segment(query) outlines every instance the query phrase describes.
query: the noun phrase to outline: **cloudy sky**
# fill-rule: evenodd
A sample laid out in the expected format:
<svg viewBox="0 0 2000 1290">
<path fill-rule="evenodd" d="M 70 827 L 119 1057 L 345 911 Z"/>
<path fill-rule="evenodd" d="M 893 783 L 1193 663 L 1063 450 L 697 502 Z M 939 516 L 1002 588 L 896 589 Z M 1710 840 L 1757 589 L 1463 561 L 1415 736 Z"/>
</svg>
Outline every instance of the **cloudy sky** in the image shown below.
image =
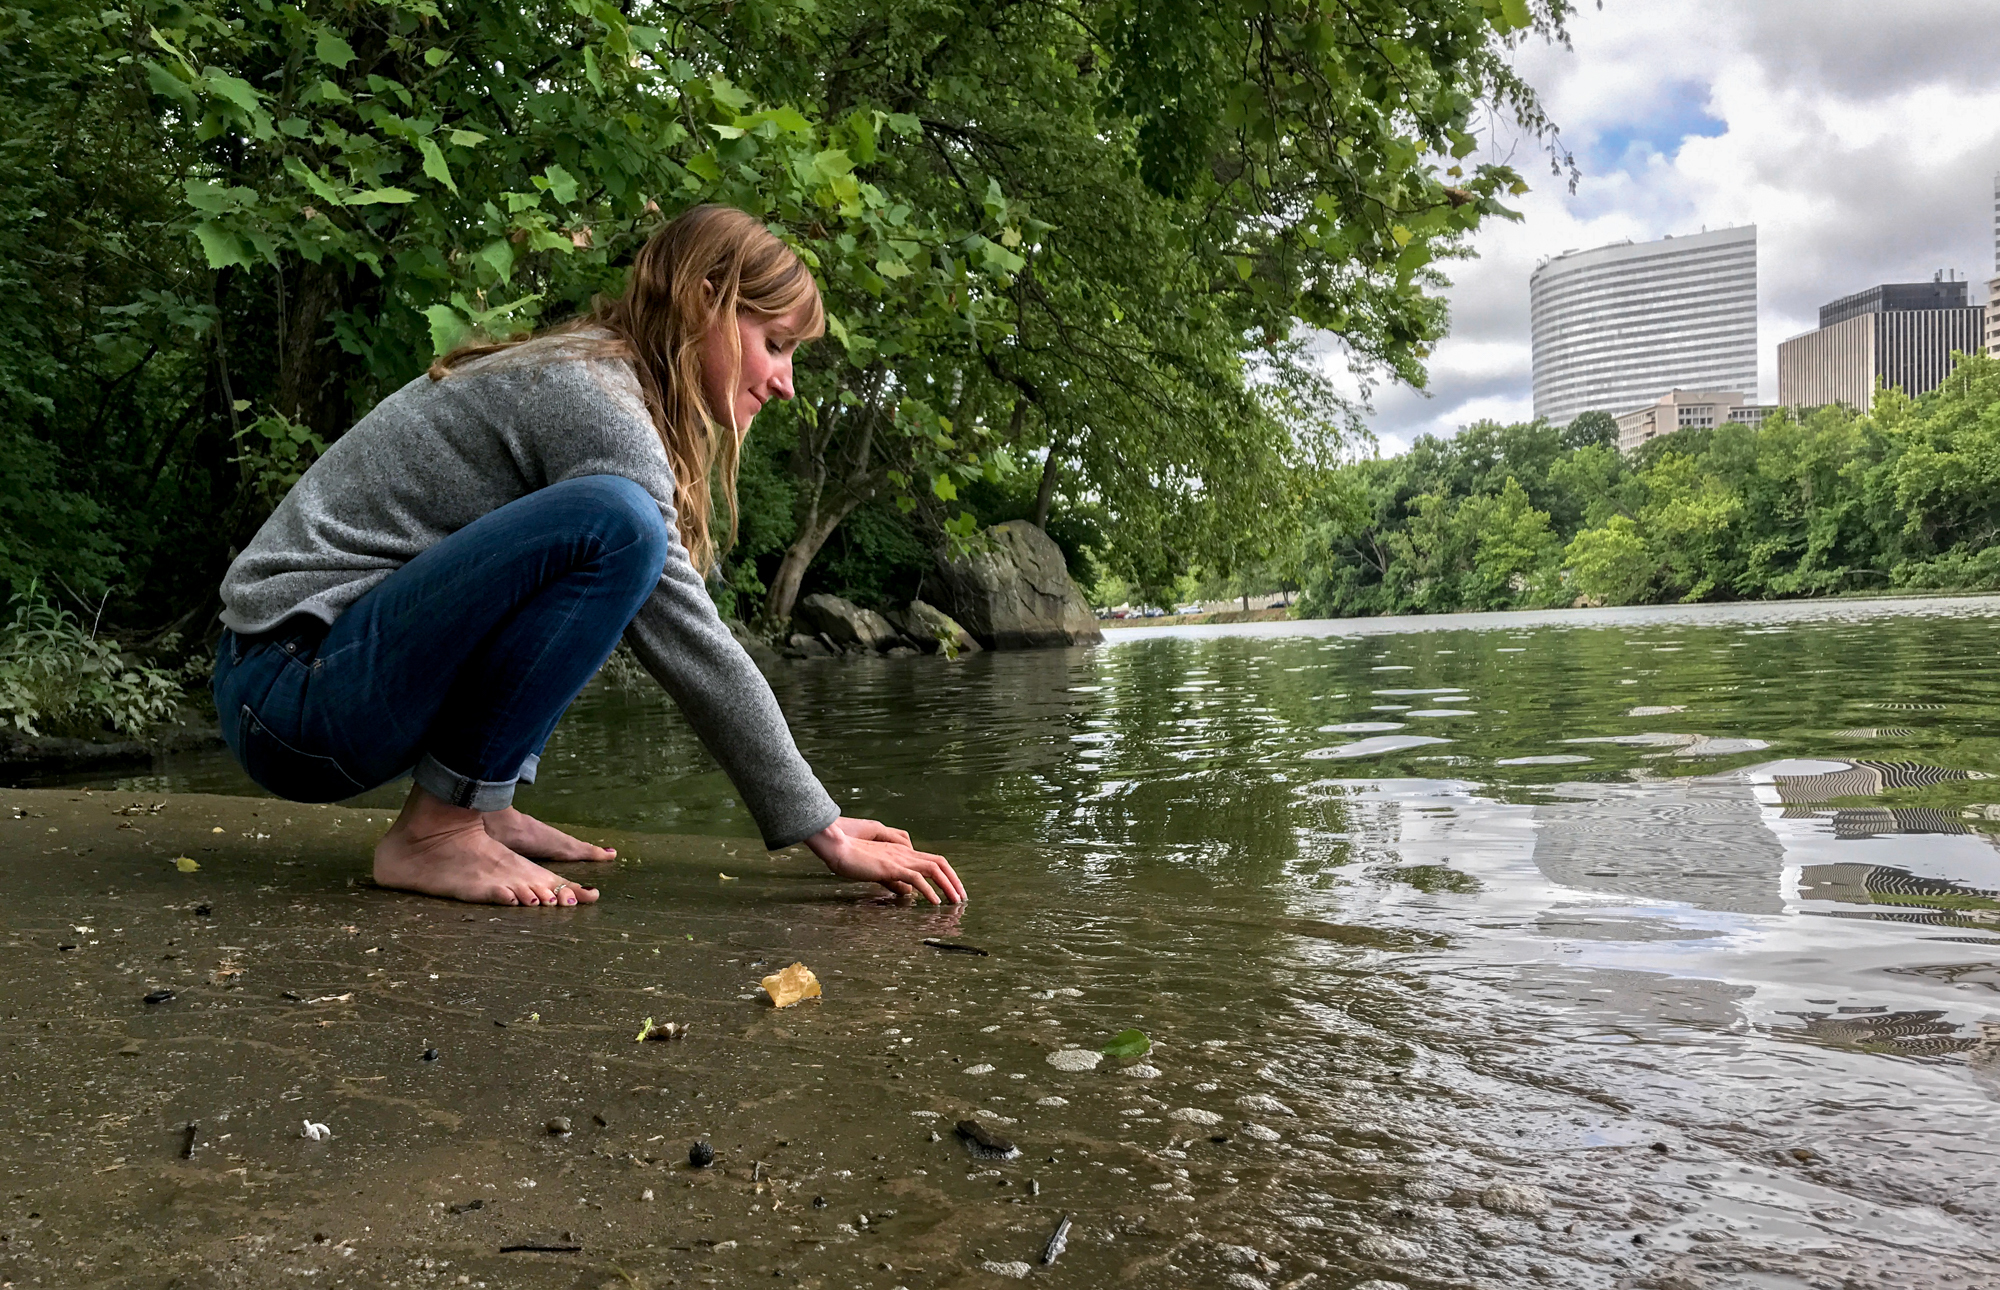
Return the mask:
<svg viewBox="0 0 2000 1290">
<path fill-rule="evenodd" d="M 1601 10 L 1584 0 L 1571 23 L 1572 51 L 1532 43 L 1517 52 L 1517 66 L 1539 90 L 1584 173 L 1573 195 L 1527 144 L 1513 150 L 1537 191 L 1519 201 L 1523 223 L 1494 223 L 1477 235 L 1478 260 L 1450 265 L 1453 331 L 1435 356 L 1427 395 L 1399 387 L 1376 391 L 1370 423 L 1388 454 L 1424 432 L 1447 434 L 1477 419 L 1524 420 L 1532 414 L 1527 280 L 1538 258 L 1567 250 L 1753 222 L 1758 228 L 1761 395 L 1774 400 L 1776 344 L 1815 325 L 1818 305 L 1884 281 L 1927 281 L 1941 268 L 1972 278 L 1971 301 L 1985 304 L 1985 283 L 1995 272 L 1992 215 L 1995 170 L 2000 170 L 2000 0 L 1605 0 Z"/>
</svg>

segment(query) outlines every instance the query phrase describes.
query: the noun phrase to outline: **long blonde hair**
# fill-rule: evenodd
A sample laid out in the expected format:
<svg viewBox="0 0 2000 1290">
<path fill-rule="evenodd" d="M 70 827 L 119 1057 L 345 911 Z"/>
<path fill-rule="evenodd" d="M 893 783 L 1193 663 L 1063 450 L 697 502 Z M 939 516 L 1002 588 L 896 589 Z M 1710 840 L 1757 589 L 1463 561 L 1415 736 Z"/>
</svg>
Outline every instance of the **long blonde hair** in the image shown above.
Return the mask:
<svg viewBox="0 0 2000 1290">
<path fill-rule="evenodd" d="M 695 568 L 706 575 L 719 555 L 710 532 L 713 508 L 711 480 L 718 482 L 727 510 L 729 544 L 734 544 L 738 523 L 736 481 L 744 429 L 735 424 L 733 393 L 720 418 L 703 395 L 702 342 L 713 328 L 721 327 L 731 357 L 730 390 L 740 378 L 742 359 L 737 319 L 744 311 L 766 321 L 787 318 L 804 308 L 803 325 L 793 338 L 808 341 L 824 332 L 824 313 L 816 282 L 795 253 L 752 215 L 730 207 L 705 203 L 690 209 L 656 231 L 636 253 L 622 297 L 594 300 L 589 314 L 542 334 L 611 333 L 592 347 L 596 353 L 630 361 L 675 477 L 675 502 L 681 539 Z M 428 374 L 437 381 L 468 361 L 516 347 L 532 337 L 500 342 L 479 342 L 462 345 L 432 364 Z"/>
</svg>

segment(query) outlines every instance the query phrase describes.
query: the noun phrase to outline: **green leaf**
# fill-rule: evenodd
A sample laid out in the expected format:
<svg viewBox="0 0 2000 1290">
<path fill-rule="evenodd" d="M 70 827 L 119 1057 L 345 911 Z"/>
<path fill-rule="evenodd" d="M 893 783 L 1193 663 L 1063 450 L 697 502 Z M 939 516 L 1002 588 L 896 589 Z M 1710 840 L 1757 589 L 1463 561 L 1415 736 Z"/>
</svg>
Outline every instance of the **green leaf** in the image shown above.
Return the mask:
<svg viewBox="0 0 2000 1290">
<path fill-rule="evenodd" d="M 252 262 L 239 238 L 208 220 L 195 226 L 194 235 L 200 244 L 209 267 L 216 269 L 235 266 L 249 266 Z"/>
<path fill-rule="evenodd" d="M 434 141 L 428 138 L 417 140 L 417 145 L 423 160 L 422 167 L 424 173 L 456 194 L 458 190 L 442 153 Z"/>
<path fill-rule="evenodd" d="M 1151 1048 L 1151 1041 L 1143 1031 L 1136 1029 L 1127 1029 L 1113 1037 L 1101 1050 L 1105 1055 L 1117 1058 L 1139 1057 L 1145 1055 Z"/>
<path fill-rule="evenodd" d="M 316 34 L 315 45 L 315 56 L 320 62 L 343 70 L 356 59 L 357 55 L 351 46 L 341 35 L 327 27 L 320 27 Z"/>
<path fill-rule="evenodd" d="M 547 189 L 560 204 L 567 205 L 573 203 L 576 198 L 578 190 L 578 181 L 564 168 L 558 164 L 550 164 L 544 171 L 544 177 L 547 182 Z"/>
<path fill-rule="evenodd" d="M 515 260 L 515 254 L 512 244 L 505 238 L 496 238 L 475 254 L 474 258 L 491 269 L 502 283 L 509 280 Z"/>
<path fill-rule="evenodd" d="M 932 491 L 937 498 L 943 501 L 952 501 L 957 499 L 958 493 L 954 482 L 946 474 L 940 473 L 932 477 Z"/>
<path fill-rule="evenodd" d="M 1501 14 L 1510 29 L 1517 29 L 1529 27 L 1531 21 L 1527 0 L 1500 0 Z"/>
<path fill-rule="evenodd" d="M 352 206 L 376 204 L 406 204 L 416 200 L 416 194 L 400 187 L 384 187 L 361 191 L 347 198 L 346 204 Z"/>
<path fill-rule="evenodd" d="M 487 142 L 488 136 L 479 132 L 463 129 L 453 129 L 447 136 L 449 142 L 455 146 L 474 147 Z"/>
<path fill-rule="evenodd" d="M 191 109 L 197 106 L 197 99 L 191 87 L 182 79 L 153 61 L 147 59 L 144 63 L 149 87 L 154 93 Z"/>
<path fill-rule="evenodd" d="M 435 356 L 441 357 L 454 349 L 468 329 L 465 321 L 448 304 L 435 304 L 425 309 L 423 313 L 429 325 L 429 331 Z"/>
<path fill-rule="evenodd" d="M 259 105 L 259 95 L 248 82 L 212 67 L 204 70 L 201 80 L 202 87 L 209 93 L 226 101 L 248 113 L 256 113 Z"/>
</svg>

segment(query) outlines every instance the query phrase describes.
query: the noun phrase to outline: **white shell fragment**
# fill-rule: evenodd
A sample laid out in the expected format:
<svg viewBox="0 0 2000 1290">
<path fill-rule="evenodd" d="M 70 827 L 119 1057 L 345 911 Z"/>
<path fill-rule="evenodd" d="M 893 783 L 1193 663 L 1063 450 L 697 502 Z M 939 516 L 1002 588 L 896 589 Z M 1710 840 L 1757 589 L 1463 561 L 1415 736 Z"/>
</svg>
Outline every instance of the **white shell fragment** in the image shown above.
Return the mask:
<svg viewBox="0 0 2000 1290">
<path fill-rule="evenodd" d="M 1252 1094 L 1237 1099 L 1237 1105 L 1247 1110 L 1290 1117 L 1296 1117 L 1296 1112 L 1278 1100 L 1268 1095 L 1260 1094 Z"/>
<path fill-rule="evenodd" d="M 1093 1070 L 1103 1061 L 1103 1055 L 1100 1051 L 1080 1049 L 1066 1049 L 1051 1053 L 1046 1058 L 1047 1063 L 1056 1069 L 1068 1072 L 1083 1072 Z"/>
<path fill-rule="evenodd" d="M 305 1120 L 303 1124 L 302 1136 L 316 1142 L 328 1139 L 332 1136 L 330 1128 L 325 1124 Z"/>
<path fill-rule="evenodd" d="M 1183 1107 L 1169 1112 L 1167 1118 L 1203 1126 L 1212 1126 L 1222 1123 L 1223 1117 L 1215 1112 L 1193 1107 Z"/>
</svg>

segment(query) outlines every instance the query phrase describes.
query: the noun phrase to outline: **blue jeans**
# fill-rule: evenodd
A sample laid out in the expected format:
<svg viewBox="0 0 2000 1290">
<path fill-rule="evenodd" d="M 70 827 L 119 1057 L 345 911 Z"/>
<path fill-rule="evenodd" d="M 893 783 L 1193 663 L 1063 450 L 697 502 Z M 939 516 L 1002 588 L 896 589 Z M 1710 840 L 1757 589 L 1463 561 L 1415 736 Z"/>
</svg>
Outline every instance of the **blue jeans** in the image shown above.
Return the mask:
<svg viewBox="0 0 2000 1290">
<path fill-rule="evenodd" d="M 253 780 L 282 798 L 309 803 L 341 800 L 412 773 L 418 786 L 454 805 L 490 812 L 510 806 L 517 782 L 532 782 L 541 750 L 560 716 L 608 657 L 660 577 L 670 544 L 660 507 L 641 486 L 620 476 L 592 476 L 558 483 L 498 508 L 422 552 L 355 601 L 332 625 L 298 615 L 252 638 L 225 631 L 218 649 L 213 689 L 225 741 Z"/>
</svg>

